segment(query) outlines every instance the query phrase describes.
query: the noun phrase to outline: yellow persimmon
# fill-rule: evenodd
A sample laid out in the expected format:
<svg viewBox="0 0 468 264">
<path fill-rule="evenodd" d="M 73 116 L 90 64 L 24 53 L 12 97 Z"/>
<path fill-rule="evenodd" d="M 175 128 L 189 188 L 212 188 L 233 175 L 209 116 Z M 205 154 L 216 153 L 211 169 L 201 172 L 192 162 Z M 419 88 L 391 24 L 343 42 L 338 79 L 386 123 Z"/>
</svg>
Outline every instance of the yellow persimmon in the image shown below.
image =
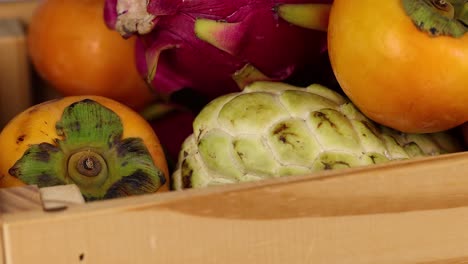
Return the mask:
<svg viewBox="0 0 468 264">
<path fill-rule="evenodd" d="M 8 187 L 29 184 L 35 184 L 41 186 L 76 183 L 87 199 L 102 199 L 168 189 L 168 169 L 164 153 L 158 138 L 151 126 L 136 112 L 127 106 L 109 98 L 97 96 L 70 96 L 35 105 L 19 114 L 8 123 L 0 134 L 0 143 L 2 147 L 0 154 L 0 187 Z"/>
</svg>

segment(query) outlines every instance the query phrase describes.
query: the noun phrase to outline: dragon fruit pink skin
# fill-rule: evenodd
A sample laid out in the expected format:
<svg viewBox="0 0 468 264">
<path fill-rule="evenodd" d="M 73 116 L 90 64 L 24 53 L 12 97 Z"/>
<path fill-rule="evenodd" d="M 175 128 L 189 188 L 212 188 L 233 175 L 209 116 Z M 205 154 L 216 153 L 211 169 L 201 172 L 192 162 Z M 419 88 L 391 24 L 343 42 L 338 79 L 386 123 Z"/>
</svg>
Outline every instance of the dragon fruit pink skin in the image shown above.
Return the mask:
<svg viewBox="0 0 468 264">
<path fill-rule="evenodd" d="M 210 98 L 236 91 L 252 81 L 261 80 L 285 80 L 301 68 L 314 62 L 326 48 L 326 28 L 331 0 L 171 0 L 106 0 L 104 16 L 108 27 L 117 30 L 124 38 L 137 33 L 138 41 L 136 52 L 138 70 L 157 92 L 168 94 L 185 87 L 192 88 Z"/>
</svg>

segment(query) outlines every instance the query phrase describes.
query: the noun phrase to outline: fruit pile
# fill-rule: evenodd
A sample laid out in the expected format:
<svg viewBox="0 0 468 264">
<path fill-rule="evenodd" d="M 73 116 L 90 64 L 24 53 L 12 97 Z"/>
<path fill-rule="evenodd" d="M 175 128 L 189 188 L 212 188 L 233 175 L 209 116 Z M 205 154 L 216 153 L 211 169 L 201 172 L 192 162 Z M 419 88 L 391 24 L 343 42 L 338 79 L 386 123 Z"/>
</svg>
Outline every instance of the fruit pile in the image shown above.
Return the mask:
<svg viewBox="0 0 468 264">
<path fill-rule="evenodd" d="M 31 61 L 39 77 L 62 94 L 62 98 L 34 105 L 10 121 L 0 134 L 0 142 L 6 151 L 0 152 L 0 187 L 34 184 L 46 186 L 75 183 L 87 201 L 172 190 L 203 187 L 295 175 L 311 175 L 317 171 L 362 166 L 455 152 L 465 151 L 468 135 L 468 1 L 426 0 L 355 1 L 351 0 L 218 0 L 196 1 L 170 0 L 44 0 L 36 11 L 28 32 L 28 44 Z"/>
</svg>

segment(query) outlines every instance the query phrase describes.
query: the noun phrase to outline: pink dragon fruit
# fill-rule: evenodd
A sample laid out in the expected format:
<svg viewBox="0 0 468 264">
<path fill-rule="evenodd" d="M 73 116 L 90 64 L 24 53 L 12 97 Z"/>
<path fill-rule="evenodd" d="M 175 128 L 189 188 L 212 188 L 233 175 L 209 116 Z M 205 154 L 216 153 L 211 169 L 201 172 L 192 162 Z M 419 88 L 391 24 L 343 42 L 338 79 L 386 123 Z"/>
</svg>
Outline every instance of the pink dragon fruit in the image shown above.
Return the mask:
<svg viewBox="0 0 468 264">
<path fill-rule="evenodd" d="M 214 98 L 223 94 L 236 91 L 253 81 L 260 80 L 285 80 L 306 66 L 310 66 L 326 48 L 326 33 L 329 10 L 332 0 L 106 0 L 104 15 L 107 25 L 119 32 L 124 38 L 137 33 L 139 41 L 136 50 L 138 69 L 147 82 L 159 93 L 170 94 L 182 88 L 192 88 L 208 98 Z"/>
</svg>

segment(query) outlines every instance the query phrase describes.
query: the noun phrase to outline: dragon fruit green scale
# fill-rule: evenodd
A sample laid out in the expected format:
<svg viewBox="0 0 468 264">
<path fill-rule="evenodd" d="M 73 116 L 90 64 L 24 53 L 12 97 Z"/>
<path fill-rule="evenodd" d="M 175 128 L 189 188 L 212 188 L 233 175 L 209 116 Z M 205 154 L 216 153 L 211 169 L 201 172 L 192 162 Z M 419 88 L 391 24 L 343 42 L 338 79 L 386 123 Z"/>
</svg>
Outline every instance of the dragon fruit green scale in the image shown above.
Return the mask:
<svg viewBox="0 0 468 264">
<path fill-rule="evenodd" d="M 427 134 L 406 134 L 375 123 L 367 118 L 345 97 L 326 87 L 316 84 L 303 88 L 280 82 L 259 81 L 246 86 L 243 91 L 223 95 L 213 100 L 203 108 L 193 122 L 193 132 L 183 143 L 176 168 L 172 176 L 173 188 L 178 189 L 194 188 L 294 175 L 305 175 L 324 170 L 362 166 L 412 158 L 461 151 L 461 146 L 456 137 L 446 132 Z"/>
<path fill-rule="evenodd" d="M 159 93 L 169 94 L 184 88 L 192 88 L 208 99 L 213 99 L 220 95 L 230 92 L 235 92 L 252 81 L 261 80 L 284 80 L 308 69 L 317 70 L 320 66 L 317 59 L 326 49 L 328 16 L 332 0 L 106 0 L 104 15 L 107 25 L 125 37 L 137 35 L 136 55 L 137 67 L 143 78 Z"/>
</svg>

